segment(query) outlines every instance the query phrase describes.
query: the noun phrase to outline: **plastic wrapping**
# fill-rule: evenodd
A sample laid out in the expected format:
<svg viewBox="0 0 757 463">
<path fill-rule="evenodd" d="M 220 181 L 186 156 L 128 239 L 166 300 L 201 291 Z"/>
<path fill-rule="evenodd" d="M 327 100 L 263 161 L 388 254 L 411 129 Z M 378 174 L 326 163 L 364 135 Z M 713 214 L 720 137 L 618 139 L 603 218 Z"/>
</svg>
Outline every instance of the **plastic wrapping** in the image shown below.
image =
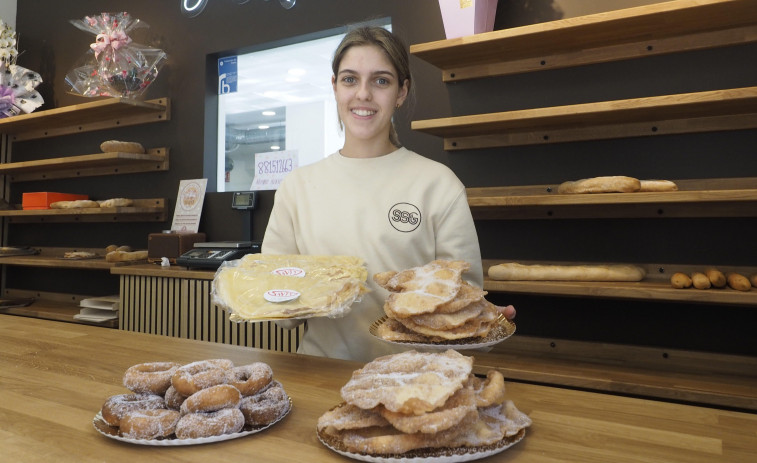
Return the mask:
<svg viewBox="0 0 757 463">
<path fill-rule="evenodd" d="M 119 13 L 102 13 L 96 16 L 87 16 L 82 19 L 69 21 L 78 28 L 95 35 L 95 40 L 87 51 L 66 76 L 66 82 L 70 85 L 73 92 L 88 97 L 112 96 L 116 97 L 139 98 L 157 77 L 167 57 L 166 53 L 162 50 L 133 42 L 129 35 L 135 28 L 148 27 L 146 23 L 132 17 L 126 12 Z"/>
<path fill-rule="evenodd" d="M 0 20 L 0 118 L 10 117 L 20 114 L 31 113 L 45 102 L 42 97 L 35 89 L 42 81 L 40 74 L 15 64 L 18 56 L 16 33 L 12 27 Z"/>
<path fill-rule="evenodd" d="M 341 256 L 278 255 L 248 254 L 241 259 L 224 262 L 217 271 L 213 280 L 211 294 L 213 302 L 229 312 L 231 321 L 252 321 L 320 317 L 339 318 L 348 314 L 353 303 L 357 302 L 368 290 L 366 286 L 367 270 L 363 261 L 356 257 Z"/>
</svg>

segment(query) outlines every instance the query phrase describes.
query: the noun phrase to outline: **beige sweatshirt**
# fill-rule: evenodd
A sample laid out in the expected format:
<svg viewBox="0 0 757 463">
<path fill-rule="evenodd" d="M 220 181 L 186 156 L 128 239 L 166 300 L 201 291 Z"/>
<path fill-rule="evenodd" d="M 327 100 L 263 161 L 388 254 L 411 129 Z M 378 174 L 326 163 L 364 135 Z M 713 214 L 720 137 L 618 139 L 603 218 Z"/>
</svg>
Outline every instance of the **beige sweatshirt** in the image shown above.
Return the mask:
<svg viewBox="0 0 757 463">
<path fill-rule="evenodd" d="M 407 349 L 374 338 L 369 332 L 370 324 L 384 315 L 383 304 L 388 292 L 375 284 L 371 277 L 375 273 L 393 270 L 397 271 L 423 265 L 435 259 L 467 260 L 472 266 L 463 278 L 480 287 L 484 282 L 478 238 L 465 193 L 465 187 L 448 167 L 403 148 L 384 156 L 365 159 L 348 158 L 336 153 L 316 163 L 298 168 L 286 177 L 277 192 L 262 247 L 263 253 L 283 254 L 348 255 L 360 257 L 367 263 L 370 292 L 343 318 L 312 318 L 307 321 L 307 331 L 297 352 L 306 354 L 356 360 L 367 362 L 379 356 L 402 351 Z M 296 325 L 283 323 L 288 329 Z"/>
</svg>

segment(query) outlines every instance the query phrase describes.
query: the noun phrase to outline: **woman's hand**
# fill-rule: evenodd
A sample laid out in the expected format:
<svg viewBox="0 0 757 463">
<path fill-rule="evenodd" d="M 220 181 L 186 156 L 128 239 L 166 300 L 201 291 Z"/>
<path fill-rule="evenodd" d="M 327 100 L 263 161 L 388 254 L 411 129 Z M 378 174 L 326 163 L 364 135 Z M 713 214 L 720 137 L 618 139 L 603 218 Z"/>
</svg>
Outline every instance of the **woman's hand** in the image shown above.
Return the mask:
<svg viewBox="0 0 757 463">
<path fill-rule="evenodd" d="M 514 319 L 516 315 L 516 311 L 513 305 L 510 305 L 506 306 L 496 306 L 497 310 L 502 314 L 509 320 L 510 320 Z"/>
</svg>

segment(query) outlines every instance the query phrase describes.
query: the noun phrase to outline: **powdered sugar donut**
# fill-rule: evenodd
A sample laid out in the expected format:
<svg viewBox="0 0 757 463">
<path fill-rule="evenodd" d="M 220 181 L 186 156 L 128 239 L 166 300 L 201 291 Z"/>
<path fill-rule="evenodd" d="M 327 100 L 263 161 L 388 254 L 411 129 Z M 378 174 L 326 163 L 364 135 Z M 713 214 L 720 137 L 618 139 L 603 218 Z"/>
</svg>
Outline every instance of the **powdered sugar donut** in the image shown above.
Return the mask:
<svg viewBox="0 0 757 463">
<path fill-rule="evenodd" d="M 285 414 L 289 410 L 290 404 L 288 397 L 280 383 L 274 381 L 272 385 L 264 391 L 252 396 L 244 397 L 240 403 L 240 408 L 245 418 L 245 425 L 267 425 L 274 422 Z"/>
<path fill-rule="evenodd" d="M 243 396 L 247 396 L 255 394 L 261 390 L 272 381 L 273 373 L 271 368 L 268 364 L 261 362 L 256 362 L 248 365 L 239 366 L 232 369 L 232 378 L 229 383 L 235 387 L 241 392 Z"/>
<path fill-rule="evenodd" d="M 176 370 L 182 365 L 174 362 L 151 362 L 134 365 L 128 368 L 124 374 L 123 381 L 124 386 L 136 393 L 149 393 L 159 395 L 163 395 L 171 384 L 171 379 Z"/>
<path fill-rule="evenodd" d="M 152 409 L 150 410 L 137 410 L 126 413 L 120 423 L 120 432 L 123 437 L 134 439 L 154 439 L 167 437 L 174 433 L 181 415 L 178 411 L 166 409 Z"/>
<path fill-rule="evenodd" d="M 221 384 L 228 383 L 230 378 L 230 371 L 234 366 L 230 360 L 224 359 L 215 359 L 211 360 L 204 360 L 191 363 L 178 368 L 172 377 L 171 383 L 180 394 L 188 397 L 202 389 Z"/>
<path fill-rule="evenodd" d="M 243 428 L 245 420 L 243 414 L 238 408 L 227 408 L 218 411 L 206 413 L 192 413 L 182 416 L 177 425 L 175 433 L 177 438 L 182 439 L 188 439 L 217 436 L 227 434 L 232 434 L 238 432 Z"/>
<path fill-rule="evenodd" d="M 239 390 L 233 386 L 228 384 L 221 384 L 201 390 L 190 396 L 180 406 L 182 415 L 198 412 L 210 412 L 219 410 L 225 408 L 237 407 L 241 399 L 241 394 Z"/>
<path fill-rule="evenodd" d="M 186 399 L 187 397 L 180 394 L 176 390 L 172 385 L 166 391 L 164 398 L 167 408 L 175 410 L 179 410 L 182 404 Z"/>
<path fill-rule="evenodd" d="M 111 426 L 119 426 L 123 416 L 130 411 L 152 409 L 164 409 L 166 406 L 162 397 L 154 394 L 121 394 L 109 397 L 102 406 L 101 413 L 104 421 Z"/>
</svg>

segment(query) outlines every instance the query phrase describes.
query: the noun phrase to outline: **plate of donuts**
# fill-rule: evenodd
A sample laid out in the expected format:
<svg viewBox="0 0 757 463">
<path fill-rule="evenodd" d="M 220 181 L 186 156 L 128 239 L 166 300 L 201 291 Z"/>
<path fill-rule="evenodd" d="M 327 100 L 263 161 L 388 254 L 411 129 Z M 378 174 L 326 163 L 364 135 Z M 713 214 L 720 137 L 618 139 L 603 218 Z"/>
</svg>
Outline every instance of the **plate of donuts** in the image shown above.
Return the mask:
<svg viewBox="0 0 757 463">
<path fill-rule="evenodd" d="M 229 359 L 211 359 L 183 364 L 172 362 L 152 362 L 133 365 L 124 372 L 123 384 L 130 392 L 109 396 L 93 420 L 93 425 L 98 432 L 109 438 L 138 445 L 159 446 L 179 446 L 203 444 L 235 439 L 265 430 L 284 418 L 292 408 L 291 399 L 280 382 L 274 379 L 271 367 L 262 361 L 236 367 Z"/>
<path fill-rule="evenodd" d="M 263 431 L 274 425 L 285 417 L 291 409 L 291 399 L 289 399 L 289 406 L 283 414 L 274 421 L 269 424 L 261 426 L 255 426 L 245 425 L 241 431 L 234 433 L 208 437 L 184 439 L 177 438 L 173 435 L 164 438 L 152 439 L 136 439 L 124 437 L 121 433 L 118 427 L 108 425 L 103 418 L 101 412 L 97 413 L 93 420 L 94 427 L 98 432 L 106 437 L 116 440 L 133 444 L 149 446 L 186 446 L 212 443 L 240 438 Z"/>
<path fill-rule="evenodd" d="M 516 324 L 499 314 L 496 320 L 489 328 L 484 336 L 472 336 L 453 339 L 447 339 L 437 336 L 428 336 L 411 330 L 395 320 L 386 316 L 382 317 L 371 324 L 369 331 L 374 337 L 393 344 L 416 348 L 445 350 L 450 349 L 478 349 L 493 346 L 511 337 L 516 332 Z"/>
<path fill-rule="evenodd" d="M 321 443 L 334 452 L 352 459 L 374 463 L 456 463 L 472 461 L 488 457 L 500 453 L 521 441 L 525 435 L 525 430 L 521 430 L 515 435 L 506 437 L 491 445 L 471 447 L 447 448 L 434 448 L 414 450 L 403 454 L 381 455 L 375 455 L 351 452 L 343 448 L 341 443 L 318 431 L 318 437 Z"/>
</svg>

